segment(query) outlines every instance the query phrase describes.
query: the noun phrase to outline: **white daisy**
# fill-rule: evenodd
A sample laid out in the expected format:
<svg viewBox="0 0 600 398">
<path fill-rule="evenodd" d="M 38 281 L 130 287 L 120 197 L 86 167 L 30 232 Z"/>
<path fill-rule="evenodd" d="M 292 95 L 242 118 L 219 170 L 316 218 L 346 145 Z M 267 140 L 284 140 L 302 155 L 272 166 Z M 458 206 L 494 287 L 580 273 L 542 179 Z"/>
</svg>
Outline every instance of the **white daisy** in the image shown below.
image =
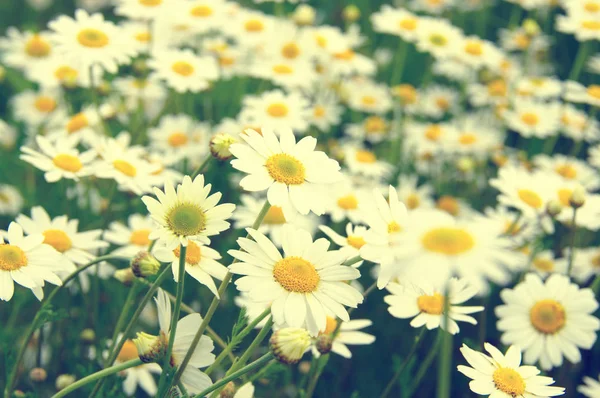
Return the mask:
<svg viewBox="0 0 600 398">
<path fill-rule="evenodd" d="M 0 215 L 16 215 L 20 211 L 24 204 L 23 198 L 19 191 L 12 185 L 0 184 Z"/>
<path fill-rule="evenodd" d="M 564 99 L 571 102 L 578 103 L 582 103 L 594 106 L 595 107 L 600 107 L 600 85 L 591 85 L 586 87 L 579 83 L 574 81 L 567 81 L 565 84 L 565 88 Z"/>
<path fill-rule="evenodd" d="M 9 27 L 6 33 L 6 37 L 0 38 L 0 47 L 3 51 L 2 58 L 3 62 L 8 66 L 21 69 L 28 69 L 33 68 L 39 65 L 44 65 L 47 59 L 54 53 L 55 47 L 51 39 L 50 35 L 47 31 L 36 33 L 27 31 L 21 32 L 17 29 L 13 27 Z"/>
<path fill-rule="evenodd" d="M 383 160 L 379 160 L 373 151 L 349 144 L 346 144 L 344 150 L 344 162 L 348 167 L 350 174 L 355 175 L 360 175 L 380 180 L 384 179 L 394 170 L 391 164 Z"/>
<path fill-rule="evenodd" d="M 367 117 L 362 123 L 354 123 L 346 125 L 345 132 L 352 137 L 359 140 L 365 140 L 371 143 L 378 143 L 390 138 L 389 136 L 392 124 L 380 116 L 375 115 Z"/>
<path fill-rule="evenodd" d="M 587 376 L 583 378 L 583 384 L 577 387 L 577 391 L 586 397 L 590 398 L 594 398 L 600 396 L 600 381 Z"/>
<path fill-rule="evenodd" d="M 120 373 L 125 377 L 123 384 L 123 392 L 128 396 L 133 396 L 139 386 L 143 390 L 149 395 L 152 396 L 157 393 L 157 385 L 152 373 L 160 373 L 161 371 L 159 364 L 154 363 L 145 363 L 135 367 L 129 368 Z M 135 344 L 128 338 L 123 345 L 115 360 L 115 365 L 139 358 L 139 354 Z"/>
<path fill-rule="evenodd" d="M 588 248 L 576 248 L 574 255 L 572 274 L 575 279 L 582 284 L 587 282 L 590 278 L 600 274 L 600 248 L 596 247 L 590 247 Z"/>
<path fill-rule="evenodd" d="M 528 138 L 532 136 L 542 138 L 550 136 L 558 131 L 560 120 L 560 104 L 557 102 L 543 103 L 539 103 L 528 100 L 516 99 L 513 110 L 507 110 L 503 115 L 509 127 L 524 137 Z"/>
<path fill-rule="evenodd" d="M 270 302 L 273 319 L 276 325 L 286 325 L 290 327 L 306 327 L 313 336 L 324 330 L 328 313 L 334 314 L 345 322 L 350 319 L 344 306 L 355 307 L 364 300 L 362 295 L 344 281 L 356 279 L 361 275 L 355 268 L 342 265 L 346 255 L 339 251 L 328 251 L 329 243 L 326 239 L 318 239 L 314 241 L 308 232 L 291 226 L 284 231 L 283 242 L 284 257 L 277 249 L 270 240 L 256 230 L 246 229 L 255 241 L 245 238 L 238 239 L 238 243 L 244 251 L 230 250 L 229 254 L 241 261 L 230 265 L 230 273 L 245 275 L 235 281 L 238 290 L 249 293 L 249 297 L 255 302 Z"/>
<path fill-rule="evenodd" d="M 218 67 L 214 58 L 209 56 L 201 56 L 195 55 L 191 50 L 163 50 L 165 51 L 156 52 L 148 62 L 148 66 L 153 70 L 152 78 L 164 80 L 168 86 L 180 93 L 189 91 L 194 93 L 206 90 L 210 85 L 212 81 L 218 79 L 219 75 Z"/>
<path fill-rule="evenodd" d="M 372 344 L 375 340 L 375 336 L 361 331 L 360 330 L 372 325 L 372 321 L 365 319 L 353 319 L 349 321 L 342 321 L 337 333 L 332 340 L 331 352 L 339 355 L 345 358 L 351 358 L 352 354 L 347 345 L 367 345 Z M 324 335 L 331 334 L 337 329 L 338 320 L 333 317 L 327 316 L 326 329 L 320 334 Z M 312 353 L 315 357 L 319 357 L 320 355 L 315 343 L 312 346 Z M 316 343 L 317 339 L 312 342 Z"/>
<path fill-rule="evenodd" d="M 111 222 L 108 228 L 104 233 L 104 240 L 120 247 L 111 252 L 115 255 L 131 258 L 141 251 L 148 250 L 151 241 L 149 236 L 154 227 L 154 222 L 150 217 L 137 214 L 133 214 L 128 217 L 127 226 L 118 221 Z"/>
<path fill-rule="evenodd" d="M 420 28 L 420 17 L 402 8 L 393 8 L 388 5 L 382 5 L 381 10 L 372 14 L 370 18 L 373 25 L 373 29 L 377 32 L 385 33 L 398 36 L 404 40 L 410 42 L 416 42 Z"/>
<path fill-rule="evenodd" d="M 398 179 L 398 185 L 397 192 L 399 200 L 406 205 L 407 209 L 412 210 L 419 208 L 434 208 L 433 193 L 433 187 L 426 183 L 418 185 L 418 176 L 414 175 L 400 175 Z"/>
<path fill-rule="evenodd" d="M 291 92 L 287 94 L 280 90 L 275 90 L 271 91 L 267 91 L 257 96 L 249 95 L 244 98 L 241 112 L 238 119 L 246 126 L 264 126 L 277 130 L 289 128 L 300 133 L 304 132 L 308 129 L 311 116 L 310 105 L 308 99 L 298 92 Z"/>
<path fill-rule="evenodd" d="M 366 243 L 365 236 L 367 232 L 367 228 L 362 226 L 353 226 L 352 223 L 347 223 L 345 229 L 346 236 L 342 236 L 326 225 L 319 226 L 319 229 L 334 243 L 341 248 L 338 250 L 345 252 L 347 259 L 349 259 L 360 255 L 360 250 Z M 362 264 L 362 260 L 352 265 L 354 267 L 358 267 Z"/>
</svg>

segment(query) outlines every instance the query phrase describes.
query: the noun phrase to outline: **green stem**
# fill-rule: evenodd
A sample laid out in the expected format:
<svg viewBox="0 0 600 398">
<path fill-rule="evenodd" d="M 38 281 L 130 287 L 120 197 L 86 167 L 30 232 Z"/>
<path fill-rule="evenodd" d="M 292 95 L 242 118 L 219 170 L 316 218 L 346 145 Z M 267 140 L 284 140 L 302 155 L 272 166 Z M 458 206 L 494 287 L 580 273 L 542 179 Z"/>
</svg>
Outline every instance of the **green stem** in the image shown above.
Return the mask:
<svg viewBox="0 0 600 398">
<path fill-rule="evenodd" d="M 212 154 L 209 154 L 205 159 L 196 169 L 192 174 L 191 176 L 192 180 L 199 174 L 203 171 L 204 171 L 207 166 L 213 158 Z"/>
<path fill-rule="evenodd" d="M 224 386 L 231 381 L 235 380 L 240 377 L 253 370 L 266 364 L 274 359 L 272 354 L 273 353 L 269 352 L 256 360 L 256 361 L 229 375 L 219 381 L 199 394 L 194 397 L 198 398 L 202 398 L 214 391 Z"/>
<path fill-rule="evenodd" d="M 114 330 L 112 337 L 112 346 L 109 357 L 111 357 L 113 352 L 118 344 L 117 342 L 119 334 L 129 314 L 129 312 L 134 302 L 135 297 L 138 292 L 140 285 L 137 280 L 134 280 L 134 283 L 130 290 Z M 108 362 L 108 357 L 104 364 L 104 368 L 105 367 L 113 364 Z"/>
<path fill-rule="evenodd" d="M 516 5 L 513 8 L 509 21 L 508 28 L 511 29 L 518 25 L 520 21 L 522 13 L 522 10 L 520 6 Z"/>
<path fill-rule="evenodd" d="M 418 349 L 423 339 L 424 334 L 427 329 L 423 327 L 420 333 L 417 336 L 412 346 L 411 350 L 402 363 L 396 372 L 388 383 L 385 389 L 380 396 L 380 398 L 386 398 L 390 393 L 397 382 L 408 365 L 410 360 L 414 356 Z"/>
<path fill-rule="evenodd" d="M 577 229 L 576 222 L 577 208 L 573 208 L 573 214 L 571 222 L 570 247 L 568 259 L 568 265 L 567 276 L 571 276 L 573 265 L 574 256 L 575 248 L 575 242 Z"/>
<path fill-rule="evenodd" d="M 165 357 L 164 359 L 162 371 L 159 383 L 159 391 L 163 391 L 161 388 L 166 381 L 167 374 L 171 372 L 171 358 L 176 335 L 177 325 L 179 318 L 184 289 L 186 255 L 187 247 L 182 244 L 180 245 L 179 262 L 179 269 L 176 300 L 174 306 L 169 333 L 169 339 Z M 185 366 L 181 366 L 179 370 L 183 370 Z M 176 385 L 179 380 L 176 380 L 175 383 Z"/>
<path fill-rule="evenodd" d="M 408 50 L 408 43 L 402 40 L 401 40 L 396 53 L 396 58 L 394 63 L 392 67 L 393 68 L 390 83 L 390 85 L 400 84 L 401 80 L 403 71 L 405 65 L 405 61 Z"/>
<path fill-rule="evenodd" d="M 61 398 L 85 385 L 97 380 L 101 379 L 124 370 L 141 365 L 143 362 L 138 358 L 137 358 L 118 365 L 99 371 L 83 378 L 67 387 L 51 397 L 52 398 Z"/>
<path fill-rule="evenodd" d="M 272 312 L 269 306 L 263 312 L 244 328 L 241 332 L 234 336 L 233 336 L 231 341 L 217 357 L 214 362 L 204 371 L 208 376 L 222 361 L 225 357 L 229 355 L 234 348 L 239 344 L 248 333 L 252 330 L 265 318 Z"/>
<path fill-rule="evenodd" d="M 305 398 L 312 398 L 319 379 L 329 359 L 329 353 L 320 357 L 319 358 L 316 363 L 316 369 L 312 377 L 309 382 L 305 396 Z"/>
<path fill-rule="evenodd" d="M 441 353 L 439 358 L 438 375 L 438 381 L 437 398 L 450 398 L 451 379 L 453 336 L 448 331 L 449 322 L 450 318 L 449 315 L 450 307 L 449 300 L 445 299 L 444 301 L 443 320 L 442 318 L 443 326 L 439 331 L 442 341 Z M 443 297 L 448 297 L 449 295 L 448 286 Z"/>
<path fill-rule="evenodd" d="M 269 318 L 258 334 L 237 362 L 231 367 L 227 373 L 230 374 L 238 370 L 245 365 L 255 350 L 262 342 L 265 338 L 267 334 L 271 331 L 273 324 L 272 316 Z"/>
<path fill-rule="evenodd" d="M 126 260 L 126 258 L 119 256 L 109 256 L 111 255 L 99 257 L 85 265 L 81 266 L 66 278 L 61 285 L 55 287 L 42 303 L 39 309 L 29 327 L 26 333 L 22 344 L 18 352 L 11 371 L 8 378 L 4 394 L 4 398 L 11 398 L 12 394 L 12 389 L 16 380 L 17 372 L 19 366 L 22 360 L 28 343 L 38 326 L 42 312 L 60 290 L 72 280 L 76 278 L 80 273 L 97 264 L 106 261 L 121 259 Z"/>
<path fill-rule="evenodd" d="M 440 344 L 442 335 L 440 334 L 436 340 L 435 344 L 429 352 L 429 353 L 422 363 L 421 367 L 418 371 L 416 375 L 413 379 L 413 382 L 410 391 L 406 396 L 411 397 L 413 393 L 418 387 L 421 381 L 428 371 L 431 364 L 435 358 L 438 353 L 438 348 Z"/>
<path fill-rule="evenodd" d="M 579 47 L 574 63 L 569 75 L 568 80 L 577 80 L 582 70 L 588 55 L 589 50 L 589 46 L 586 42 L 582 42 Z"/>
<path fill-rule="evenodd" d="M 353 257 L 345 261 L 342 265 L 346 266 L 350 266 L 363 260 L 361 256 L 359 255 L 354 257 Z"/>
</svg>

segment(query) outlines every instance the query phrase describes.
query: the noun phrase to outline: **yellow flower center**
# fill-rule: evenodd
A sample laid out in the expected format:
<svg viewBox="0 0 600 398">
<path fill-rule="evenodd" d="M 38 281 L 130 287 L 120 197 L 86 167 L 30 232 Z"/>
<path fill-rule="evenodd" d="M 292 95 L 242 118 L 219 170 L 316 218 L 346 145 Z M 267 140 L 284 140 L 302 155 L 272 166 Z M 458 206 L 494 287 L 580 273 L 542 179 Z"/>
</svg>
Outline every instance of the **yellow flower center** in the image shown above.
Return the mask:
<svg viewBox="0 0 600 398">
<path fill-rule="evenodd" d="M 27 258 L 23 250 L 16 246 L 8 244 L 0 244 L 0 269 L 6 271 L 12 271 L 20 269 L 28 264 Z"/>
<path fill-rule="evenodd" d="M 532 127 L 536 126 L 539 122 L 539 118 L 536 114 L 532 113 L 525 113 L 521 115 L 521 121 L 525 124 L 531 127 Z"/>
<path fill-rule="evenodd" d="M 77 172 L 82 169 L 83 166 L 80 160 L 76 156 L 65 154 L 59 154 L 53 158 L 53 164 L 59 168 L 71 172 Z"/>
<path fill-rule="evenodd" d="M 125 175 L 129 177 L 135 177 L 137 174 L 137 169 L 130 163 L 124 160 L 118 159 L 120 160 L 117 160 L 113 161 L 113 166 L 116 170 Z"/>
<path fill-rule="evenodd" d="M 315 38 L 317 45 L 321 48 L 326 48 L 327 46 L 327 40 L 325 37 L 321 35 L 317 35 Z"/>
<path fill-rule="evenodd" d="M 127 339 L 123 345 L 117 357 L 117 361 L 122 362 L 126 362 L 135 359 L 139 357 L 138 351 L 136 346 L 131 339 Z"/>
<path fill-rule="evenodd" d="M 196 265 L 200 263 L 201 257 L 201 250 L 200 246 L 193 242 L 189 241 L 186 251 L 186 255 L 185 262 L 191 265 Z M 180 247 L 177 247 L 173 252 L 177 258 L 180 258 Z"/>
<path fill-rule="evenodd" d="M 268 106 L 266 110 L 269 115 L 277 118 L 284 117 L 288 114 L 289 110 L 288 108 L 285 104 L 281 103 L 273 103 Z"/>
<path fill-rule="evenodd" d="M 595 13 L 600 11 L 600 4 L 593 2 L 589 2 L 584 5 L 585 12 L 586 11 L 591 13 Z"/>
<path fill-rule="evenodd" d="M 365 131 L 366 129 L 367 134 L 379 134 L 384 133 L 387 128 L 387 123 L 383 118 L 376 116 L 371 116 L 366 119 L 364 125 Z"/>
<path fill-rule="evenodd" d="M 543 201 L 541 197 L 535 192 L 531 190 L 527 189 L 519 189 L 517 193 L 520 200 L 529 206 L 533 208 L 538 209 L 542 207 Z"/>
<path fill-rule="evenodd" d="M 429 38 L 430 43 L 434 45 L 435 46 L 441 47 L 445 46 L 448 42 L 447 38 L 441 34 L 432 34 Z"/>
<path fill-rule="evenodd" d="M 209 6 L 203 5 L 198 6 L 194 7 L 190 10 L 190 14 L 195 17 L 208 17 L 212 15 L 213 14 L 213 10 Z"/>
<path fill-rule="evenodd" d="M 575 179 L 577 176 L 577 172 L 576 168 L 569 164 L 565 163 L 556 167 L 555 170 L 558 174 L 567 179 Z"/>
<path fill-rule="evenodd" d="M 450 103 L 448 99 L 443 97 L 440 97 L 435 100 L 435 102 L 436 106 L 441 109 L 441 110 L 446 111 L 450 108 Z"/>
<path fill-rule="evenodd" d="M 572 190 L 565 188 L 563 188 L 558 190 L 557 195 L 560 203 L 565 207 L 571 206 L 570 205 L 570 201 L 572 193 Z"/>
<path fill-rule="evenodd" d="M 187 77 L 193 74 L 195 69 L 194 70 L 194 66 L 189 63 L 185 61 L 176 61 L 172 66 L 172 71 L 182 76 Z"/>
<path fill-rule="evenodd" d="M 318 105 L 314 107 L 313 113 L 315 117 L 320 118 L 324 116 L 325 116 L 326 112 L 325 108 L 323 106 L 319 105 Z"/>
<path fill-rule="evenodd" d="M 554 334 L 563 328 L 566 322 L 566 312 L 563 306 L 558 302 L 552 299 L 546 299 L 536 302 L 530 311 L 530 320 L 535 329 L 542 333 L 549 334 Z"/>
<path fill-rule="evenodd" d="M 249 32 L 259 32 L 263 31 L 265 27 L 263 22 L 257 19 L 253 19 L 246 21 L 244 25 L 246 31 Z"/>
<path fill-rule="evenodd" d="M 223 55 L 219 56 L 219 64 L 226 67 L 229 66 L 234 65 L 236 60 L 234 57 L 224 56 L 226 55 Z"/>
<path fill-rule="evenodd" d="M 293 256 L 282 259 L 275 264 L 273 271 L 274 278 L 284 289 L 290 292 L 305 293 L 309 293 L 315 291 L 321 278 L 315 269 L 314 265 L 300 257 Z"/>
<path fill-rule="evenodd" d="M 406 199 L 406 207 L 411 210 L 419 207 L 420 203 L 420 198 L 417 194 L 413 193 L 409 195 L 408 195 Z"/>
<path fill-rule="evenodd" d="M 552 260 L 545 258 L 535 258 L 532 263 L 539 270 L 545 272 L 552 272 L 554 269 L 554 263 Z"/>
<path fill-rule="evenodd" d="M 327 316 L 326 319 L 326 327 L 324 331 L 320 334 L 332 334 L 335 330 L 337 327 L 337 323 L 338 323 L 336 319 L 332 317 Z"/>
<path fill-rule="evenodd" d="M 58 80 L 62 82 L 69 81 L 74 81 L 78 76 L 78 71 L 73 68 L 69 66 L 65 65 L 59 67 L 54 71 L 54 75 Z"/>
<path fill-rule="evenodd" d="M 470 233 L 462 229 L 450 227 L 440 227 L 428 231 L 422 238 L 422 244 L 425 249 L 432 252 L 453 256 L 454 255 L 458 255 L 470 251 L 475 245 L 475 241 Z"/>
<path fill-rule="evenodd" d="M 491 82 L 487 84 L 487 90 L 490 95 L 496 97 L 504 97 L 507 93 L 507 86 L 504 80 L 499 79 Z"/>
<path fill-rule="evenodd" d="M 347 237 L 347 243 L 351 246 L 357 249 L 359 249 L 366 244 L 366 242 L 364 238 L 360 236 L 355 235 L 351 235 Z"/>
<path fill-rule="evenodd" d="M 150 7 L 153 7 L 161 4 L 163 0 L 139 0 L 139 3 L 142 5 Z"/>
<path fill-rule="evenodd" d="M 428 314 L 437 315 L 441 315 L 443 312 L 445 300 L 444 296 L 438 293 L 434 293 L 433 295 L 422 295 L 417 298 L 417 305 L 420 311 Z"/>
<path fill-rule="evenodd" d="M 273 66 L 273 68 L 272 69 L 274 73 L 279 74 L 291 74 L 294 72 L 293 68 L 288 65 L 284 64 L 280 64 Z"/>
<path fill-rule="evenodd" d="M 291 43 L 288 43 L 282 47 L 281 52 L 282 56 L 289 59 L 294 59 L 298 57 L 300 55 L 301 51 L 299 47 L 293 42 L 289 42 Z"/>
<path fill-rule="evenodd" d="M 304 183 L 305 179 L 305 167 L 299 160 L 292 156 L 284 153 L 281 153 L 270 156 L 267 160 L 265 165 L 270 175 L 275 181 L 283 183 L 287 185 L 299 185 Z"/>
<path fill-rule="evenodd" d="M 397 233 L 402 231 L 402 227 L 395 221 L 391 221 L 388 225 L 387 228 L 388 234 L 390 234 Z"/>
<path fill-rule="evenodd" d="M 600 85 L 590 85 L 587 89 L 587 94 L 595 99 L 600 99 Z"/>
<path fill-rule="evenodd" d="M 393 87 L 393 93 L 398 96 L 403 104 L 412 104 L 416 102 L 417 98 L 417 91 L 415 87 L 409 84 L 401 84 Z"/>
<path fill-rule="evenodd" d="M 477 137 L 475 134 L 471 133 L 465 133 L 460 135 L 459 140 L 458 140 L 461 145 L 469 146 L 477 142 Z"/>
<path fill-rule="evenodd" d="M 516 371 L 510 368 L 502 368 L 502 367 L 495 370 L 493 374 L 493 380 L 495 385 L 497 389 L 513 397 L 522 396 L 525 392 L 525 382 L 520 374 Z"/>
<path fill-rule="evenodd" d="M 51 112 L 56 108 L 57 104 L 55 100 L 51 97 L 47 96 L 39 96 L 35 101 L 34 105 L 38 111 L 45 113 L 49 113 Z"/>
<path fill-rule="evenodd" d="M 55 229 L 51 229 L 43 232 L 44 238 L 44 243 L 50 245 L 59 252 L 63 253 L 69 250 L 72 246 L 72 242 L 68 235 L 64 231 Z"/>
<path fill-rule="evenodd" d="M 77 36 L 77 40 L 82 46 L 90 48 L 102 48 L 109 44 L 109 37 L 105 33 L 100 30 L 92 28 L 87 28 L 80 31 Z"/>
<path fill-rule="evenodd" d="M 377 160 L 376 156 L 373 152 L 366 150 L 357 150 L 355 154 L 355 160 L 360 163 L 364 163 L 371 164 L 375 163 Z"/>
<path fill-rule="evenodd" d="M 285 224 L 286 220 L 283 213 L 282 208 L 278 206 L 271 206 L 267 212 L 264 218 L 263 223 L 269 225 L 278 225 Z"/>
<path fill-rule="evenodd" d="M 359 208 L 358 207 L 358 201 L 355 195 L 351 194 L 349 194 L 338 199 L 337 201 L 337 205 L 341 208 L 345 210 L 350 210 Z"/>
<path fill-rule="evenodd" d="M 334 54 L 334 58 L 340 60 L 349 61 L 353 59 L 355 55 L 355 53 L 350 49 L 345 50 L 345 51 L 337 53 Z"/>
<path fill-rule="evenodd" d="M 151 243 L 150 242 L 149 236 L 151 231 L 148 229 L 142 229 L 138 230 L 132 231 L 129 241 L 132 244 L 139 246 L 147 246 Z"/>
<path fill-rule="evenodd" d="M 438 141 L 441 137 L 443 133 L 442 128 L 438 125 L 429 125 L 431 126 L 427 127 L 424 133 L 426 139 L 430 141 Z"/>
<path fill-rule="evenodd" d="M 152 37 L 150 33 L 148 32 L 140 32 L 136 34 L 135 34 L 134 38 L 138 41 L 144 43 L 148 43 L 151 39 Z"/>
<path fill-rule="evenodd" d="M 165 220 L 170 230 L 177 236 L 193 236 L 199 234 L 205 230 L 207 221 L 206 216 L 202 208 L 193 203 L 179 203 L 172 208 L 166 215 Z"/>
<path fill-rule="evenodd" d="M 25 52 L 30 56 L 36 58 L 41 58 L 45 57 L 49 55 L 51 51 L 51 47 L 49 43 L 38 34 L 34 34 L 27 42 L 25 45 Z"/>
<path fill-rule="evenodd" d="M 589 30 L 596 31 L 600 30 L 600 21 L 592 20 L 585 20 L 587 21 L 583 21 L 581 25 L 582 25 L 583 28 Z"/>
<path fill-rule="evenodd" d="M 370 95 L 365 95 L 367 96 L 363 96 L 361 99 L 362 104 L 366 106 L 372 106 L 376 104 L 377 103 L 377 99 L 374 97 Z"/>
<path fill-rule="evenodd" d="M 407 18 L 400 20 L 398 24 L 401 29 L 409 31 L 413 31 L 417 29 L 418 23 L 417 19 L 413 18 Z"/>
<path fill-rule="evenodd" d="M 504 229 L 503 234 L 511 235 L 514 236 L 518 234 L 521 230 L 521 226 L 517 225 L 513 220 L 506 220 Z"/>
<path fill-rule="evenodd" d="M 168 144 L 172 147 L 180 147 L 185 145 L 188 141 L 188 137 L 185 133 L 181 132 L 175 132 L 171 134 L 170 134 L 168 138 Z"/>
<path fill-rule="evenodd" d="M 596 268 L 600 268 L 600 254 L 597 254 L 593 256 L 590 261 L 592 266 Z"/>
<path fill-rule="evenodd" d="M 79 113 L 72 117 L 67 123 L 66 128 L 69 133 L 73 133 L 89 125 L 89 122 L 87 118 L 84 113 Z"/>
<path fill-rule="evenodd" d="M 437 208 L 446 212 L 456 217 L 460 212 L 460 204 L 457 199 L 451 196 L 446 195 L 439 198 L 436 204 Z"/>
</svg>

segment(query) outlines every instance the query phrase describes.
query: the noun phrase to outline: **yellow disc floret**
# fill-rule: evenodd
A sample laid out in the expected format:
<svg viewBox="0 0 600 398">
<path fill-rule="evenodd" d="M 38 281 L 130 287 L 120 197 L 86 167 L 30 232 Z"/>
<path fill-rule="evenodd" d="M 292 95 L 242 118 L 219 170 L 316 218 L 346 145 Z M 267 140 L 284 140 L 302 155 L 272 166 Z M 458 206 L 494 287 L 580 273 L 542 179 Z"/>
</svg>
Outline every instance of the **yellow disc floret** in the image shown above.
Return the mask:
<svg viewBox="0 0 600 398">
<path fill-rule="evenodd" d="M 475 245 L 475 241 L 471 234 L 463 229 L 451 227 L 442 227 L 438 228 L 435 228 L 424 234 L 421 240 L 424 248 L 429 251 L 452 256 L 464 253 L 472 249 Z"/>
<path fill-rule="evenodd" d="M 68 235 L 64 231 L 56 229 L 50 229 L 43 232 L 44 238 L 44 243 L 51 246 L 59 252 L 63 253 L 69 250 L 72 246 L 72 242 Z"/>
<path fill-rule="evenodd" d="M 493 374 L 493 380 L 495 385 L 497 389 L 513 397 L 522 396 L 525 392 L 525 382 L 522 376 L 518 372 L 513 369 L 509 368 L 502 368 L 502 367 L 495 370 Z"/>
<path fill-rule="evenodd" d="M 0 244 L 0 269 L 4 271 L 14 271 L 19 269 L 27 265 L 28 263 L 27 257 L 24 251 L 20 248 L 16 246 L 8 244 Z"/>
<path fill-rule="evenodd" d="M 315 291 L 320 280 L 320 277 L 313 264 L 300 257 L 293 256 L 282 259 L 275 264 L 273 271 L 273 275 L 275 279 L 283 288 L 289 292 L 308 293 Z"/>
<path fill-rule="evenodd" d="M 207 221 L 205 213 L 198 205 L 191 203 L 179 203 L 172 208 L 166 215 L 166 222 L 169 228 L 175 235 L 182 236 L 193 236 L 198 234 L 205 230 Z"/>
<path fill-rule="evenodd" d="M 109 44 L 109 37 L 105 33 L 100 30 L 92 28 L 87 28 L 80 31 L 77 36 L 77 40 L 82 46 L 90 48 L 102 48 Z"/>
<path fill-rule="evenodd" d="M 200 246 L 190 241 L 188 244 L 186 252 L 186 257 L 185 262 L 191 265 L 196 265 L 200 262 L 201 258 L 201 250 Z M 181 257 L 180 256 L 180 247 L 178 247 L 173 251 L 177 258 Z"/>
<path fill-rule="evenodd" d="M 265 165 L 269 174 L 275 181 L 283 183 L 287 185 L 299 185 L 304 183 L 305 179 L 305 167 L 299 160 L 292 156 L 284 153 L 281 153 L 270 156 L 267 160 Z"/>
<path fill-rule="evenodd" d="M 544 334 L 553 334 L 561 330 L 566 325 L 566 311 L 562 304 L 552 299 L 545 299 L 536 302 L 530 311 L 530 320 L 535 329 Z"/>
<path fill-rule="evenodd" d="M 53 159 L 53 164 L 57 167 L 63 170 L 70 172 L 77 172 L 81 170 L 83 166 L 79 158 L 75 156 L 67 154 L 58 154 Z"/>
<path fill-rule="evenodd" d="M 433 295 L 422 295 L 417 298 L 417 305 L 420 311 L 429 314 L 436 315 L 440 315 L 443 313 L 445 300 L 444 296 L 438 293 L 434 293 Z"/>
</svg>

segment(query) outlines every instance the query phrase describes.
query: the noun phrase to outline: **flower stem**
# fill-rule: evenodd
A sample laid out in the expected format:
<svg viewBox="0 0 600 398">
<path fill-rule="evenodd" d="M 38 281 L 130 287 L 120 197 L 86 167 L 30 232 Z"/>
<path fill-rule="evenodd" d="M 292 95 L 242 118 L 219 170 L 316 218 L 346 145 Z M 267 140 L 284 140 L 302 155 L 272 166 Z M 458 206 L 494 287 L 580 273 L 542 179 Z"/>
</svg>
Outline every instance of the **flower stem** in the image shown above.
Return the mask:
<svg viewBox="0 0 600 398">
<path fill-rule="evenodd" d="M 571 276 L 573 265 L 575 248 L 575 244 L 577 229 L 576 222 L 577 208 L 573 208 L 573 215 L 571 224 L 570 243 L 570 247 L 568 259 L 568 263 L 567 276 Z"/>
<path fill-rule="evenodd" d="M 362 261 L 362 257 L 359 255 L 354 257 L 353 257 L 345 261 L 342 265 L 346 266 L 350 266 L 360 261 Z"/>
<path fill-rule="evenodd" d="M 180 246 L 177 291 L 176 300 L 174 304 L 174 309 L 172 314 L 171 323 L 169 331 L 169 340 L 163 364 L 162 371 L 159 383 L 159 391 L 163 391 L 161 388 L 166 381 L 167 374 L 171 373 L 171 358 L 173 350 L 173 346 L 176 335 L 177 325 L 179 318 L 184 289 L 186 255 L 187 247 L 182 244 Z M 183 365 L 180 369 L 181 371 L 184 367 Z M 166 387 L 170 387 L 168 383 Z M 178 380 L 174 383 L 177 384 Z"/>
<path fill-rule="evenodd" d="M 318 358 L 316 362 L 316 368 L 314 373 L 312 377 L 309 382 L 305 396 L 305 398 L 312 398 L 313 394 L 323 370 L 325 367 L 329 359 L 329 353 Z"/>
<path fill-rule="evenodd" d="M 449 314 L 450 310 L 449 293 L 449 289 L 447 285 L 444 297 L 445 296 L 442 323 L 442 327 L 439 331 L 442 344 L 439 360 L 438 373 L 438 381 L 437 398 L 450 398 L 451 380 L 453 337 L 448 331 L 450 318 Z"/>
<path fill-rule="evenodd" d="M 270 351 L 260 358 L 248 365 L 233 373 L 217 382 L 210 387 L 203 391 L 199 394 L 195 396 L 197 398 L 204 397 L 210 393 L 224 386 L 231 381 L 235 380 L 240 377 L 251 371 L 268 363 L 269 362 L 274 360 L 273 354 Z"/>
<path fill-rule="evenodd" d="M 143 362 L 138 358 L 137 358 L 106 369 L 104 369 L 83 378 L 67 387 L 51 397 L 52 398 L 61 398 L 85 385 L 97 380 L 101 379 L 124 370 L 137 366 L 141 365 Z"/>
<path fill-rule="evenodd" d="M 137 280 L 134 280 L 133 286 L 131 287 L 128 295 L 126 300 L 124 304 L 113 333 L 112 338 L 112 348 L 110 351 L 112 357 L 112 353 L 115 349 L 118 344 L 118 336 L 125 323 L 130 310 L 134 302 L 135 297 L 139 290 L 140 285 Z M 104 368 L 105 367 L 113 364 L 108 362 L 108 357 L 104 364 Z M 123 339 L 127 338 L 124 335 Z"/>
<path fill-rule="evenodd" d="M 569 75 L 568 80 L 577 80 L 583 68 L 589 49 L 588 44 L 584 42 L 580 44 L 573 66 Z"/>
<path fill-rule="evenodd" d="M 380 398 L 386 398 L 390 393 L 407 366 L 412 357 L 414 356 L 418 349 L 425 333 L 426 329 L 424 326 L 420 332 L 417 336 L 409 353 L 404 360 L 400 366 L 387 385 L 385 389 L 380 396 Z"/>
<path fill-rule="evenodd" d="M 440 333 L 435 343 L 434 347 L 432 347 L 424 361 L 422 363 L 421 367 L 418 371 L 416 375 L 413 379 L 413 382 L 407 397 L 411 397 L 413 393 L 418 387 L 421 381 L 429 369 L 432 362 L 435 358 L 438 353 L 438 348 L 442 339 L 442 335 Z"/>
<path fill-rule="evenodd" d="M 237 362 L 228 370 L 227 375 L 238 370 L 245 365 L 248 360 L 255 350 L 262 342 L 266 336 L 271 330 L 273 325 L 272 317 L 269 318 L 258 334 Z"/>
<path fill-rule="evenodd" d="M 55 287 L 42 303 L 31 324 L 24 337 L 23 342 L 18 352 L 11 371 L 8 377 L 4 395 L 5 398 L 11 398 L 12 394 L 12 389 L 16 379 L 18 368 L 22 360 L 28 343 L 36 329 L 41 318 L 42 310 L 46 308 L 59 291 L 72 280 L 76 278 L 80 273 L 95 265 L 104 261 L 123 259 L 127 259 L 120 256 L 101 256 L 92 261 L 87 264 L 80 267 L 71 274 L 63 281 L 62 285 Z"/>
<path fill-rule="evenodd" d="M 205 159 L 196 169 L 192 174 L 191 177 L 192 180 L 198 175 L 205 170 L 208 165 L 213 158 L 212 154 L 209 153 L 209 154 Z"/>
</svg>

